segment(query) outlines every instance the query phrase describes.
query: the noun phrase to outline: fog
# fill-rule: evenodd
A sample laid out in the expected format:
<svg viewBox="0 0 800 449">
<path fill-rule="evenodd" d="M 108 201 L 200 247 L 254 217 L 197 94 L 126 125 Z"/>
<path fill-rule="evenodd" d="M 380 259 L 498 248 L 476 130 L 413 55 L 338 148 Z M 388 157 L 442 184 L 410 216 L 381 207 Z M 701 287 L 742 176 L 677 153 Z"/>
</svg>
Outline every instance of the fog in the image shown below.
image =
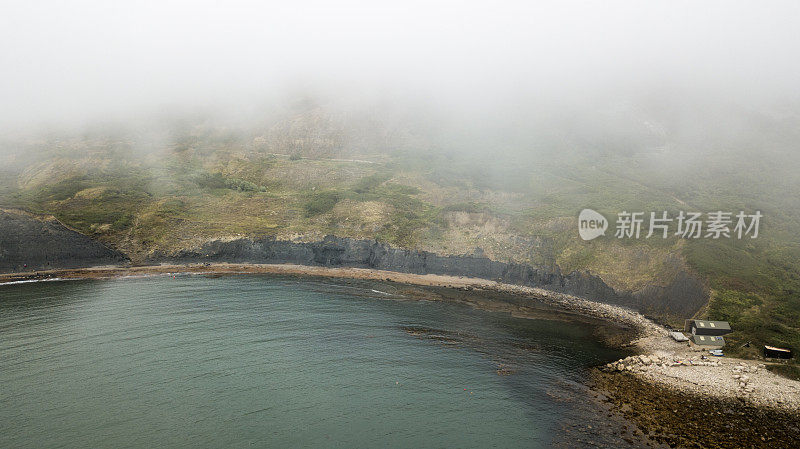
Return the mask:
<svg viewBox="0 0 800 449">
<path fill-rule="evenodd" d="M 6 1 L 0 19 L 0 96 L 3 100 L 0 119 L 5 128 L 42 122 L 79 124 L 94 120 L 153 113 L 171 108 L 216 107 L 242 111 L 257 110 L 274 98 L 311 90 L 351 99 L 379 100 L 422 99 L 432 106 L 465 110 L 498 110 L 527 103 L 546 102 L 552 106 L 635 96 L 680 95 L 687 103 L 726 100 L 746 105 L 797 99 L 800 88 L 800 37 L 797 26 L 800 10 L 798 2 L 651 2 L 437 2 L 305 1 L 285 2 L 233 1 L 174 1 L 113 2 L 85 1 Z"/>
</svg>

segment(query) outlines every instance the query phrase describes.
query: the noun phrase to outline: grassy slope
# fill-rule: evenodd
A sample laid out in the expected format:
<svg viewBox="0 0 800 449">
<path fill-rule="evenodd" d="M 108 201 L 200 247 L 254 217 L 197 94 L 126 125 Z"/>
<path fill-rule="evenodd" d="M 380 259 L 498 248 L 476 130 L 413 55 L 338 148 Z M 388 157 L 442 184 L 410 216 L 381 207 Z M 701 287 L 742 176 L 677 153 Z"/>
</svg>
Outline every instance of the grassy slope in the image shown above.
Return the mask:
<svg viewBox="0 0 800 449">
<path fill-rule="evenodd" d="M 552 158 L 545 161 L 495 158 L 491 160 L 405 152 L 360 156 L 354 161 L 276 156 L 241 140 L 195 136 L 190 143 L 178 142 L 155 153 L 134 154 L 124 141 L 105 140 L 56 142 L 34 160 L 16 163 L 17 170 L 6 173 L 0 186 L 0 205 L 51 214 L 75 229 L 94 236 L 140 259 L 154 250 L 173 251 L 220 237 L 275 235 L 285 238 L 317 238 L 329 233 L 358 238 L 376 238 L 396 245 L 449 253 L 468 253 L 479 247 L 490 257 L 538 264 L 556 262 L 565 270 L 588 270 L 598 274 L 614 287 L 634 290 L 649 283 L 664 283 L 680 269 L 690 269 L 707 278 L 713 297 L 703 316 L 731 321 L 737 332 L 730 337 L 729 352 L 754 356 L 756 346 L 765 343 L 800 349 L 800 219 L 794 195 L 774 195 L 780 191 L 797 192 L 798 181 L 787 167 L 775 174 L 773 165 L 725 153 L 715 154 L 713 164 L 687 156 L 685 165 L 667 170 L 659 153 Z M 765 215 L 760 238 L 752 240 L 615 239 L 611 236 L 584 243 L 575 234 L 575 215 L 586 206 L 612 217 L 619 211 L 666 211 L 761 210 Z M 676 326 L 682 317 L 672 317 Z"/>
</svg>

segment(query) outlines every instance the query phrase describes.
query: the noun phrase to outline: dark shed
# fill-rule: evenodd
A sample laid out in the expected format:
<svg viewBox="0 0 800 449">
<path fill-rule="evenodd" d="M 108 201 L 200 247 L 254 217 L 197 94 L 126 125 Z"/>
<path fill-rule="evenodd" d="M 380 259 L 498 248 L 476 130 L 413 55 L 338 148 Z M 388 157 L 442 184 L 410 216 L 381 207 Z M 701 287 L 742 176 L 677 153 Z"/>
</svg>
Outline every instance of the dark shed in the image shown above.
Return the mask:
<svg viewBox="0 0 800 449">
<path fill-rule="evenodd" d="M 765 345 L 764 348 L 764 357 L 769 358 L 791 359 L 794 355 L 790 349 L 779 348 L 771 346 Z"/>
<path fill-rule="evenodd" d="M 689 333 L 690 332 L 694 335 L 721 336 L 729 333 L 732 331 L 728 322 L 724 321 L 695 320 L 691 320 Z"/>
</svg>

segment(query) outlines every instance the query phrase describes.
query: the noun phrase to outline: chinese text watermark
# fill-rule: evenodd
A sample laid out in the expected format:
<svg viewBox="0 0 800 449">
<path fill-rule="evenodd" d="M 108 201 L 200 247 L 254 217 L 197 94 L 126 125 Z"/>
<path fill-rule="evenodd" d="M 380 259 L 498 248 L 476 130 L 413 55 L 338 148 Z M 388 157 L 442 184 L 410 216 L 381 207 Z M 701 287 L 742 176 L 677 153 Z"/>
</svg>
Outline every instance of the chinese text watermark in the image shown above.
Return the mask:
<svg viewBox="0 0 800 449">
<path fill-rule="evenodd" d="M 717 211 L 705 213 L 680 211 L 676 216 L 670 216 L 667 211 L 649 213 L 649 220 L 645 223 L 645 213 L 623 211 L 617 214 L 614 237 L 619 238 L 650 238 L 659 236 L 665 239 L 671 235 L 687 239 L 709 238 L 713 239 L 726 238 L 732 238 L 741 239 L 745 237 L 758 238 L 760 220 L 763 215 L 759 210 L 750 215 L 740 210 L 736 215 L 732 212 Z M 579 215 L 579 235 L 584 240 L 591 240 L 605 234 L 609 224 L 603 215 L 591 209 L 583 209 Z"/>
</svg>

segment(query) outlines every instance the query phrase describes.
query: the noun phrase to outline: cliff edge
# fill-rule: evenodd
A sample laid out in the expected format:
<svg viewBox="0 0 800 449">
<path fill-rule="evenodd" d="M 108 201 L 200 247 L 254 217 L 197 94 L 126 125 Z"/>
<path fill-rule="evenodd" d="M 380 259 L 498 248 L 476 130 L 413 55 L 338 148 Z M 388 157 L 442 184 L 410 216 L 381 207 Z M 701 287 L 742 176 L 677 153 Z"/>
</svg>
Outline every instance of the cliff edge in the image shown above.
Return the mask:
<svg viewBox="0 0 800 449">
<path fill-rule="evenodd" d="M 39 217 L 25 212 L 7 209 L 0 211 L 0 272 L 11 272 L 45 270 L 63 268 L 78 268 L 103 265 L 116 265 L 128 262 L 128 258 L 120 252 L 107 247 L 94 239 L 68 228 L 53 217 Z"/>
</svg>

